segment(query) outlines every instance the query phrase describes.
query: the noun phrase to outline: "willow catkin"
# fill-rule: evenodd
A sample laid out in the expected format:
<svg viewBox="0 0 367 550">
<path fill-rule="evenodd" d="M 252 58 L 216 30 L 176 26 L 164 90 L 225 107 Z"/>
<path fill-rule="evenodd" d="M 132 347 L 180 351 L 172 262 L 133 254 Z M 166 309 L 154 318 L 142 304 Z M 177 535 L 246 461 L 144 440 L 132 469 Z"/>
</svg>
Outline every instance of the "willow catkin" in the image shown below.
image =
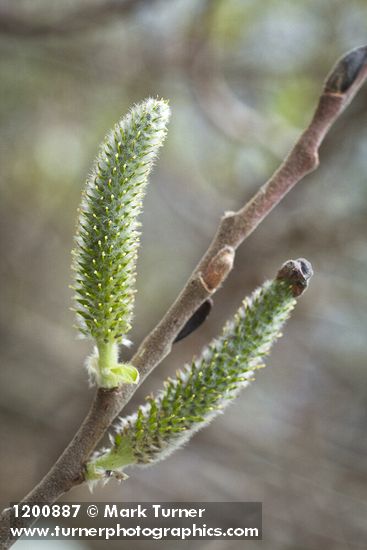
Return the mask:
<svg viewBox="0 0 367 550">
<path fill-rule="evenodd" d="M 88 366 L 92 369 L 104 371 L 97 381 L 104 387 L 111 387 L 119 382 L 114 379 L 108 380 L 108 371 L 117 367 L 117 344 L 121 343 L 130 329 L 134 302 L 137 254 L 139 243 L 138 216 L 141 211 L 149 174 L 166 135 L 166 127 L 171 113 L 166 100 L 148 99 L 133 107 L 127 115 L 118 122 L 102 143 L 92 171 L 87 180 L 80 211 L 73 265 L 75 272 L 75 291 L 76 311 L 80 333 L 95 340 L 96 351 Z"/>
<path fill-rule="evenodd" d="M 140 407 L 136 413 L 120 421 L 111 448 L 102 452 L 91 461 L 87 469 L 87 478 L 91 480 L 105 477 L 131 464 L 148 464 L 163 459 L 184 443 L 197 431 L 209 423 L 253 378 L 255 370 L 262 366 L 263 357 L 268 354 L 274 341 L 280 336 L 281 329 L 296 304 L 296 297 L 303 292 L 312 273 L 311 265 L 305 260 L 302 259 L 285 263 L 274 280 L 266 282 L 244 301 L 232 320 L 225 325 L 221 336 L 213 340 L 203 351 L 201 356 L 178 372 L 174 379 L 170 378 L 164 383 L 164 388 L 154 397 L 149 397 L 146 404 Z"/>
</svg>

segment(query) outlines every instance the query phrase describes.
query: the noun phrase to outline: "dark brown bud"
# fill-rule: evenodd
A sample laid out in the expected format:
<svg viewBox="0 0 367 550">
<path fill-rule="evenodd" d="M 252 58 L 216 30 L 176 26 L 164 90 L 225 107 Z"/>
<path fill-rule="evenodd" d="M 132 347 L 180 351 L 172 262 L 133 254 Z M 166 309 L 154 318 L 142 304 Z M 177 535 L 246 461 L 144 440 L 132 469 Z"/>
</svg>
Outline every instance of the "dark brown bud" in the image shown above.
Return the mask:
<svg viewBox="0 0 367 550">
<path fill-rule="evenodd" d="M 183 339 L 189 335 L 202 325 L 208 316 L 212 308 L 213 304 L 212 300 L 209 298 L 201 305 L 187 322 L 178 334 L 173 343 L 175 343 Z"/>
<path fill-rule="evenodd" d="M 277 275 L 277 280 L 283 280 L 289 282 L 292 287 L 293 295 L 294 297 L 298 297 L 304 292 L 308 285 L 309 279 L 313 276 L 313 271 L 311 263 L 307 260 L 303 258 L 300 258 L 296 260 L 290 260 L 284 263 Z"/>
<path fill-rule="evenodd" d="M 367 63 L 367 46 L 362 46 L 351 51 L 338 60 L 338 61 L 327 78 L 324 88 L 324 92 L 338 93 L 345 94 L 348 90 L 360 77 L 363 69 L 367 69 L 366 65 Z"/>
</svg>

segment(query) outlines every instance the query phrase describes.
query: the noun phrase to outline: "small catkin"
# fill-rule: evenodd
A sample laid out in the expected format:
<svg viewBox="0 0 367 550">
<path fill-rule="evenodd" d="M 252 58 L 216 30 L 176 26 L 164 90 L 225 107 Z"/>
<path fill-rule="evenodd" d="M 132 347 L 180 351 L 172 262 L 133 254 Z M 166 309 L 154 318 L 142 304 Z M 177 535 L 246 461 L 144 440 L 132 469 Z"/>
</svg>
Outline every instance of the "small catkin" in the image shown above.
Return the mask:
<svg viewBox="0 0 367 550">
<path fill-rule="evenodd" d="M 262 366 L 263 357 L 268 354 L 273 343 L 280 335 L 281 329 L 296 303 L 295 297 L 300 295 L 299 288 L 302 284 L 304 290 L 312 273 L 311 265 L 304 259 L 285 263 L 275 280 L 267 282 L 255 291 L 250 298 L 246 299 L 232 320 L 226 324 L 221 336 L 210 343 L 203 351 L 201 356 L 178 372 L 174 379 L 169 378 L 164 384 L 164 388 L 154 397 L 149 397 L 146 404 L 138 409 L 137 413 L 121 420 L 114 438 L 112 448 L 101 452 L 88 464 L 86 478 L 92 480 L 107 478 L 113 471 L 117 474 L 126 466 L 132 464 L 149 464 L 163 459 L 184 443 L 197 431 L 206 425 L 228 404 L 234 399 L 242 388 L 246 387 L 253 378 L 255 370 Z"/>
</svg>

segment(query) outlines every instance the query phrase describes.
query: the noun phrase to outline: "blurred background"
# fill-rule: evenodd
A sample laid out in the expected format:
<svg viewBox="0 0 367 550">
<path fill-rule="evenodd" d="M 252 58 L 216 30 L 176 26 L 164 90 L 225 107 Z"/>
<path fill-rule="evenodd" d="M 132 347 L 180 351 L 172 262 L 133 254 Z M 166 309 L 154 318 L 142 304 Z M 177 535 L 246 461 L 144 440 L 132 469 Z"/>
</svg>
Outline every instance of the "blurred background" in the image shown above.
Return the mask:
<svg viewBox="0 0 367 550">
<path fill-rule="evenodd" d="M 0 1 L 0 169 L 1 173 L 0 230 L 1 253 L 0 360 L 0 504 L 19 499 L 42 477 L 71 438 L 87 410 L 93 394 L 83 364 L 91 344 L 77 339 L 71 304 L 71 250 L 81 189 L 102 137 L 131 104 L 150 95 L 169 98 L 173 114 L 168 138 L 151 180 L 144 209 L 142 244 L 139 259 L 135 323 L 131 336 L 135 348 L 170 305 L 207 246 L 224 211 L 240 207 L 272 173 L 309 120 L 326 75 L 340 54 L 366 42 L 367 8 L 366 1 L 271 0 L 98 0 L 88 1 Z M 273 276 L 284 260 L 304 256 L 312 262 L 316 274 L 258 379 L 225 413 L 176 454 L 153 468 L 129 470 L 130 479 L 121 485 L 113 481 L 90 496 L 85 485 L 73 491 L 64 500 L 131 501 L 263 501 L 264 550 L 364 549 L 367 533 L 366 401 L 367 252 L 366 235 L 367 199 L 367 86 L 331 130 L 320 152 L 321 167 L 297 186 L 240 248 L 233 273 L 215 298 L 215 308 L 204 326 L 181 343 L 138 391 L 127 410 L 131 411 L 218 332 L 226 319 L 236 310 L 244 296 L 265 279 Z M 241 543 L 203 541 L 190 547 L 236 549 Z M 82 541 L 74 548 L 103 549 L 107 543 Z M 133 549 L 148 548 L 149 542 L 128 542 Z M 54 548 L 49 540 L 36 546 Z M 172 541 L 163 544 L 172 549 L 179 545 Z M 248 542 L 246 548 L 257 548 L 259 543 Z M 31 549 L 30 541 L 17 546 Z"/>
</svg>

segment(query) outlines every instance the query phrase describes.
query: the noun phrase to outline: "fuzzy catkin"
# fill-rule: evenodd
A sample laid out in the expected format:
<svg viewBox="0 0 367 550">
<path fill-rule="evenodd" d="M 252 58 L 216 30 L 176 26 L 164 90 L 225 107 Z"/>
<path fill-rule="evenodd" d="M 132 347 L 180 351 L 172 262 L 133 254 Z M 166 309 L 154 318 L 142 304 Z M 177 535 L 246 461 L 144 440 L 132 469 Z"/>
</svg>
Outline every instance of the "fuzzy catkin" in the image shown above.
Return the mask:
<svg viewBox="0 0 367 550">
<path fill-rule="evenodd" d="M 73 265 L 75 272 L 75 298 L 77 305 L 76 310 L 79 328 L 82 334 L 95 340 L 98 345 L 110 342 L 121 343 L 130 329 L 134 300 L 135 268 L 139 239 L 138 223 L 137 218 L 142 208 L 142 203 L 150 171 L 166 136 L 166 127 L 171 113 L 166 100 L 148 99 L 134 106 L 126 116 L 121 119 L 103 141 L 93 169 L 87 181 L 80 210 Z"/>
<path fill-rule="evenodd" d="M 273 343 L 280 335 L 281 328 L 290 314 L 296 302 L 290 281 L 276 279 L 267 282 L 255 291 L 250 298 L 246 299 L 232 320 L 226 324 L 221 336 L 213 340 L 203 351 L 201 356 L 178 372 L 176 378 L 166 380 L 164 387 L 155 397 L 149 397 L 146 404 L 138 409 L 137 413 L 121 420 L 114 438 L 112 448 L 96 456 L 88 466 L 86 478 L 90 480 L 102 478 L 122 469 L 129 464 L 148 464 L 163 459 L 184 443 L 197 431 L 207 424 L 229 403 L 234 399 L 242 388 L 248 385 L 254 374 L 254 370 L 262 366 L 262 358 L 268 354 Z"/>
</svg>

